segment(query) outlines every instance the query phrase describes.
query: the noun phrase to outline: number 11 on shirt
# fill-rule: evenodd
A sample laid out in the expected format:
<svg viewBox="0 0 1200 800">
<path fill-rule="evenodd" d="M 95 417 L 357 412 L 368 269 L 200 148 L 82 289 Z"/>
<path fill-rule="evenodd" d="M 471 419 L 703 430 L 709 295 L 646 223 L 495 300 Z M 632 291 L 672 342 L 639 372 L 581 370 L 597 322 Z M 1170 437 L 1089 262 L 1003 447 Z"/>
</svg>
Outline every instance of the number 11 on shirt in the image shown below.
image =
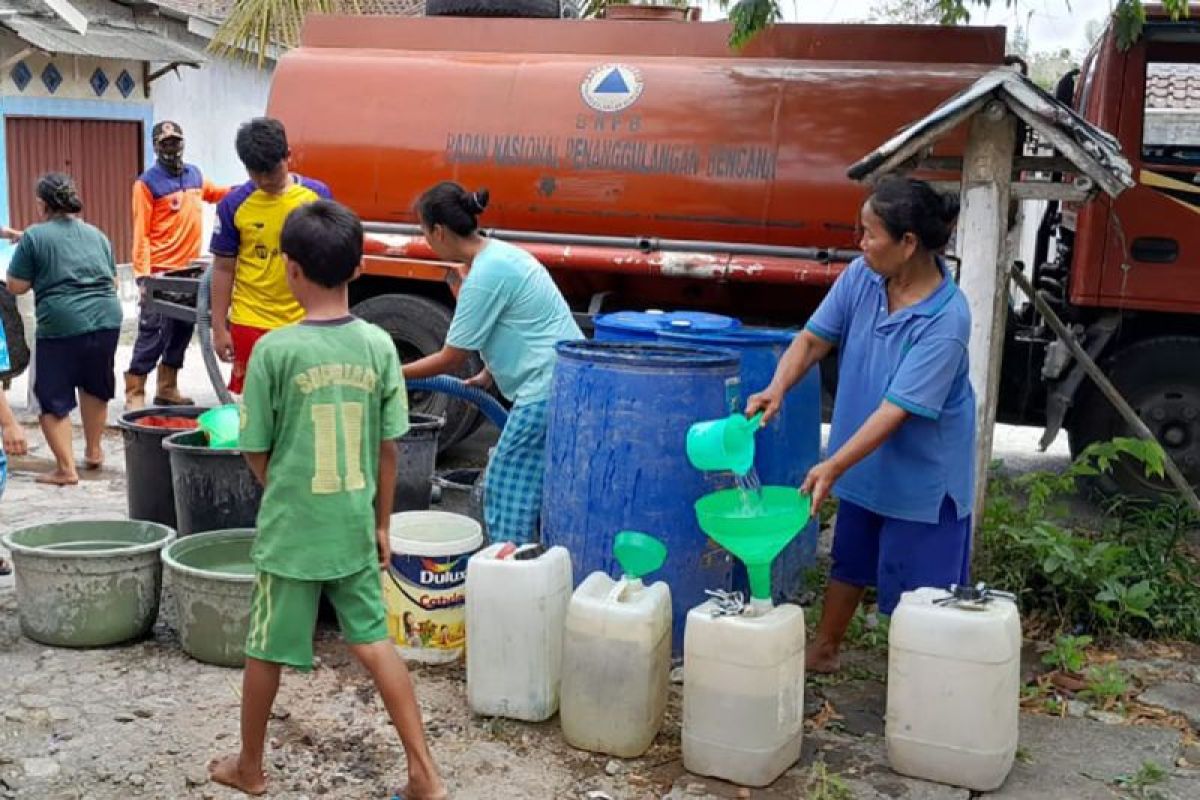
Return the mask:
<svg viewBox="0 0 1200 800">
<path fill-rule="evenodd" d="M 363 415 L 363 403 L 351 402 L 338 404 L 315 404 L 311 407 L 314 441 L 314 455 L 315 469 L 311 484 L 312 494 L 334 494 L 344 491 L 355 491 L 365 489 L 366 483 L 361 464 Z M 337 418 L 340 407 L 346 468 L 347 473 L 344 480 L 339 472 L 339 450 Z"/>
</svg>

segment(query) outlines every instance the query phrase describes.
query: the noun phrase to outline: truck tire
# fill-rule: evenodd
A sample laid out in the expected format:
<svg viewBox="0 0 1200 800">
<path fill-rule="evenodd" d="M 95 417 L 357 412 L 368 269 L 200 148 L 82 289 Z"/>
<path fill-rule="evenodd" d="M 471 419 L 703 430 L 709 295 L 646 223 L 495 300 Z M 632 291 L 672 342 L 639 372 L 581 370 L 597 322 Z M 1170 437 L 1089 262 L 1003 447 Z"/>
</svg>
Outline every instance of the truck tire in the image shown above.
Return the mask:
<svg viewBox="0 0 1200 800">
<path fill-rule="evenodd" d="M 564 0 L 426 0 L 425 16 L 545 18 L 556 18 L 568 16 L 578 16 L 577 10 L 573 15 L 566 13 L 565 5 L 575 5 Z"/>
<path fill-rule="evenodd" d="M 406 363 L 438 351 L 442 348 L 452 317 L 452 311 L 441 303 L 421 296 L 405 294 L 386 294 L 369 298 L 353 306 L 353 314 L 384 329 L 392 338 L 402 362 Z M 446 450 L 470 434 L 480 414 L 475 406 L 462 400 L 431 392 L 412 392 L 409 399 L 411 412 L 443 417 L 446 421 L 439 438 L 439 452 Z M 456 376 L 466 378 L 480 372 L 483 363 L 473 354 Z"/>
<path fill-rule="evenodd" d="M 1106 374 L 1170 455 L 1193 486 L 1200 486 L 1200 367 L 1200 337 L 1164 336 L 1137 342 L 1119 351 L 1104 364 Z M 1090 380 L 1081 387 L 1074 403 L 1075 411 L 1068 427 L 1071 454 L 1075 458 L 1092 443 L 1137 436 Z M 1106 494 L 1126 494 L 1144 497 L 1160 496 L 1173 490 L 1166 479 L 1148 479 L 1138 463 L 1123 460 L 1114 466 L 1111 473 L 1094 479 L 1093 486 Z"/>
</svg>

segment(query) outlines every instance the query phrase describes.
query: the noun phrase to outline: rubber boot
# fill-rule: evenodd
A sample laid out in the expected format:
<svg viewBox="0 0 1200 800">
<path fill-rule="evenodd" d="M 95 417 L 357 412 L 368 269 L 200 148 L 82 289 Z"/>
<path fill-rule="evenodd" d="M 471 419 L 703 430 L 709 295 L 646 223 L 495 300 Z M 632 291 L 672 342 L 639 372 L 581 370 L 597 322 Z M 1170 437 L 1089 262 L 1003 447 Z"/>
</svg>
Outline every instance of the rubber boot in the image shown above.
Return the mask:
<svg viewBox="0 0 1200 800">
<path fill-rule="evenodd" d="M 147 382 L 147 376 L 126 372 L 124 376 L 125 384 L 125 411 L 132 411 L 139 410 L 145 407 L 145 390 Z"/>
<path fill-rule="evenodd" d="M 193 400 L 180 394 L 177 384 L 178 374 L 178 369 L 161 363 L 157 368 L 156 389 L 154 400 L 155 405 L 166 406 L 189 406 L 194 404 Z"/>
</svg>

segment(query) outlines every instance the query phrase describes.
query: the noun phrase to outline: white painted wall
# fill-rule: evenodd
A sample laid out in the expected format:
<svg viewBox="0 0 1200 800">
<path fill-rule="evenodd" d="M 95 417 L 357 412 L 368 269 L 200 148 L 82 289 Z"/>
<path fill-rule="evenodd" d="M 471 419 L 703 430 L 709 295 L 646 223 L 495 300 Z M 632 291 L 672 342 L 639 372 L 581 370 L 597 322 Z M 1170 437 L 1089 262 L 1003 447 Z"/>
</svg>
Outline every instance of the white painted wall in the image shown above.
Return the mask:
<svg viewBox="0 0 1200 800">
<path fill-rule="evenodd" d="M 199 69 L 180 67 L 177 75 L 168 73 L 151 84 L 151 98 L 154 105 L 155 120 L 172 119 L 183 127 L 186 142 L 185 159 L 199 167 L 205 175 L 218 184 L 233 185 L 246 181 L 245 169 L 237 157 L 234 144 L 237 128 L 242 122 L 265 113 L 270 83 L 271 69 L 258 70 L 254 66 L 211 55 Z M 215 213 L 214 206 L 206 206 L 205 215 L 206 235 L 204 253 Z"/>
</svg>

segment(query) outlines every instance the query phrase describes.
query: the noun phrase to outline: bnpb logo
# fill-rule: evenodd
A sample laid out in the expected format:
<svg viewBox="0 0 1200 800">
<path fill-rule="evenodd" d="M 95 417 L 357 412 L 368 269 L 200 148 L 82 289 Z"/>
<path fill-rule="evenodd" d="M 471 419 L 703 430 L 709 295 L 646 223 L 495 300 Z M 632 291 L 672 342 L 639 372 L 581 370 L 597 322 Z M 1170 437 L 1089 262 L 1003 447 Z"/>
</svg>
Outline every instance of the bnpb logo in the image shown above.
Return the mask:
<svg viewBox="0 0 1200 800">
<path fill-rule="evenodd" d="M 589 107 L 597 111 L 609 113 L 621 111 L 633 105 L 641 96 L 644 86 L 641 72 L 635 67 L 617 63 L 609 63 L 594 68 L 587 75 L 581 85 L 581 94 L 584 101 Z"/>
</svg>

